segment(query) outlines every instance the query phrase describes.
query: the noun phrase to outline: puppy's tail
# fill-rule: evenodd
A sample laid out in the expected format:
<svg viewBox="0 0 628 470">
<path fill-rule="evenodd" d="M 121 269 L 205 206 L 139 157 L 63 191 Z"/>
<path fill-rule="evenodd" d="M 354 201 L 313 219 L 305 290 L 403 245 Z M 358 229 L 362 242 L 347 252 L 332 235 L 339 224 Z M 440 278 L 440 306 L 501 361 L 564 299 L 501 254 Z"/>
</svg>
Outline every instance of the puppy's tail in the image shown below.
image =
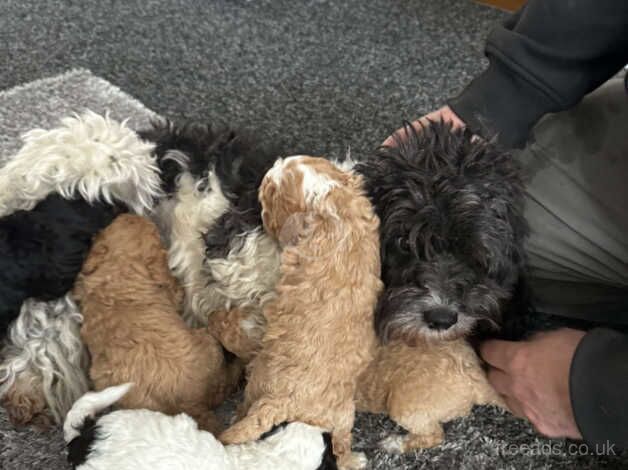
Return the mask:
<svg viewBox="0 0 628 470">
<path fill-rule="evenodd" d="M 64 439 L 67 444 L 75 438 L 81 435 L 81 431 L 87 421 L 92 421 L 96 414 L 112 405 L 122 398 L 134 384 L 126 383 L 121 385 L 109 387 L 99 392 L 88 392 L 76 401 L 67 415 L 64 424 Z"/>
</svg>

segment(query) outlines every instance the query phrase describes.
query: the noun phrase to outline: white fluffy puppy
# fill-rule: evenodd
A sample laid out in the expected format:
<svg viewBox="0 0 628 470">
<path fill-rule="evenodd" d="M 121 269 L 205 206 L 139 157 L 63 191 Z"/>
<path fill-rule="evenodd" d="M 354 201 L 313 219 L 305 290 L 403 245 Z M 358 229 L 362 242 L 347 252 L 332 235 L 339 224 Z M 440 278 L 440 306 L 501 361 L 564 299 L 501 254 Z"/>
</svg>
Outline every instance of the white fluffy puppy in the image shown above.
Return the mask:
<svg viewBox="0 0 628 470">
<path fill-rule="evenodd" d="M 159 170 L 152 152 L 154 144 L 143 141 L 136 133 L 127 127 L 125 122 L 121 122 L 87 111 L 84 115 L 64 118 L 60 127 L 48 130 L 34 129 L 22 135 L 24 146 L 0 170 L 0 217 L 20 209 L 29 210 L 38 202 L 51 193 L 56 192 L 67 198 L 80 196 L 88 201 L 121 202 L 134 212 L 142 215 L 153 207 L 155 199 L 161 195 L 161 182 Z"/>
<path fill-rule="evenodd" d="M 74 402 L 90 388 L 86 370 L 89 363 L 88 353 L 80 338 L 80 326 L 82 318 L 76 305 L 69 295 L 60 299 L 46 302 L 29 299 L 22 305 L 19 316 L 10 328 L 7 342 L 0 353 L 3 359 L 0 365 L 0 398 L 11 420 L 17 424 L 33 423 L 44 427 L 52 422 L 61 423 Z"/>
<path fill-rule="evenodd" d="M 74 468 L 82 470 L 114 470 L 132 468 L 136 470 L 172 470 L 181 469 L 210 470 L 330 470 L 336 468 L 329 435 L 318 428 L 302 423 L 291 423 L 272 434 L 258 441 L 242 445 L 224 446 L 210 433 L 198 429 L 196 423 L 186 415 L 168 416 L 161 413 L 145 410 L 119 410 L 94 419 L 97 413 L 114 404 L 128 391 L 132 384 L 123 384 L 100 391 L 87 393 L 75 403 L 68 415 L 64 425 L 64 435 L 68 448 L 68 459 Z"/>
</svg>

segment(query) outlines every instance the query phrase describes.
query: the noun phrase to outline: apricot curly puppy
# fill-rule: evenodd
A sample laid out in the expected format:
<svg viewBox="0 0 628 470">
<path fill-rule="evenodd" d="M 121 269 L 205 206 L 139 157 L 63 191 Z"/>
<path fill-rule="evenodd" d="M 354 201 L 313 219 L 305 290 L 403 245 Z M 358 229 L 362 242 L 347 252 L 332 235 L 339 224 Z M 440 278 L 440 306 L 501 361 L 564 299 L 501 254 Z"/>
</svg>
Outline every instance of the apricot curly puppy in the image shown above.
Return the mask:
<svg viewBox="0 0 628 470">
<path fill-rule="evenodd" d="M 376 342 L 373 326 L 374 309 L 381 289 L 378 228 L 379 222 L 368 199 L 363 194 L 361 176 L 339 170 L 334 164 L 321 158 L 298 156 L 278 161 L 266 175 L 260 188 L 263 224 L 267 232 L 278 239 L 284 248 L 281 257 L 281 276 L 276 288 L 277 297 L 265 306 L 264 313 L 267 324 L 260 350 L 250 364 L 244 402 L 241 409 L 247 415 L 222 434 L 221 441 L 230 444 L 254 440 L 277 424 L 287 421 L 302 421 L 331 431 L 334 451 L 342 468 L 361 468 L 367 463 L 364 454 L 351 454 L 351 434 L 355 411 L 354 395 L 357 379 L 372 359 Z"/>
<path fill-rule="evenodd" d="M 399 339 L 379 347 L 375 359 L 359 379 L 356 396 L 357 411 L 388 414 L 391 419 L 410 432 L 405 435 L 391 435 L 379 444 L 384 450 L 394 453 L 404 453 L 419 448 L 428 448 L 440 444 L 444 437 L 442 423 L 468 415 L 475 404 L 491 404 L 503 407 L 503 403 L 488 381 L 475 352 L 464 339 L 449 341 L 418 340 L 415 346 L 409 346 Z"/>
<path fill-rule="evenodd" d="M 216 432 L 220 427 L 210 408 L 222 402 L 238 380 L 239 363 L 227 364 L 221 346 L 205 329 L 190 329 L 180 316 L 183 299 L 183 291 L 168 269 L 167 251 L 163 248 L 156 225 L 146 219 L 131 215 L 121 215 L 96 238 L 73 292 L 80 305 L 84 318 L 81 335 L 91 355 L 90 376 L 97 390 L 132 381 L 135 387 L 118 403 L 123 408 L 144 408 L 172 415 L 184 412 L 196 419 L 201 427 Z"/>
</svg>

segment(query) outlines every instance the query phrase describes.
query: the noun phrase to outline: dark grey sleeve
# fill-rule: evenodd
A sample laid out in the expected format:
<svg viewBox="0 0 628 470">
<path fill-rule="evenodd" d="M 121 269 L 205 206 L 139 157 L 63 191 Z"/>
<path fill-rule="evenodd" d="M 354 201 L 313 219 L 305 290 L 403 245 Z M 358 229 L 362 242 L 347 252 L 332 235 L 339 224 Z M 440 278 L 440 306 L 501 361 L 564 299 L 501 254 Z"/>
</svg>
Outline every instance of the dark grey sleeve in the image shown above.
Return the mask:
<svg viewBox="0 0 628 470">
<path fill-rule="evenodd" d="M 628 62 L 628 0 L 531 0 L 519 12 L 512 16 L 501 26 L 492 31 L 488 37 L 485 52 L 490 64 L 487 70 L 470 83 L 462 93 L 448 103 L 455 113 L 475 132 L 485 137 L 497 135 L 500 142 L 507 147 L 519 147 L 524 144 L 532 126 L 546 113 L 562 111 L 575 105 L 586 94 L 596 88 L 615 74 Z"/>
<path fill-rule="evenodd" d="M 590 331 L 583 337 L 576 350 L 570 370 L 570 394 L 576 422 L 585 441 L 599 448 L 608 441 L 619 449 L 628 449 L 628 336 L 609 329 L 599 328 Z"/>
</svg>

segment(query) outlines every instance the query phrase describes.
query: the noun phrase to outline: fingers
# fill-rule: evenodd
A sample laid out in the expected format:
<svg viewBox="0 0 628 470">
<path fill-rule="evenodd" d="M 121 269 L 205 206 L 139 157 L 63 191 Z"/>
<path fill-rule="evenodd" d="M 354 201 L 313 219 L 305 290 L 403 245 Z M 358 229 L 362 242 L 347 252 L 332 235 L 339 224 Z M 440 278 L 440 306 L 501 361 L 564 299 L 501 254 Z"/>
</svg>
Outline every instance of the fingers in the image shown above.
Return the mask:
<svg viewBox="0 0 628 470">
<path fill-rule="evenodd" d="M 406 136 L 406 130 L 407 129 L 403 128 L 398 129 L 390 136 L 383 142 L 382 146 L 392 147 L 396 146 L 399 140 L 404 140 Z M 411 124 L 416 132 L 422 132 L 423 126 L 427 124 L 428 115 L 418 120 L 413 121 Z"/>
<path fill-rule="evenodd" d="M 479 350 L 480 355 L 486 362 L 492 366 L 502 370 L 509 370 L 515 358 L 523 346 L 521 342 L 515 342 L 499 340 L 488 340 L 481 344 Z"/>
<path fill-rule="evenodd" d="M 442 120 L 443 122 L 450 123 L 454 129 L 465 127 L 465 123 L 453 112 L 449 106 L 445 106 L 428 114 L 413 122 L 412 125 L 417 132 L 422 132 L 423 126 L 428 125 L 430 121 L 437 122 Z M 403 128 L 397 130 L 384 141 L 382 145 L 391 147 L 396 145 L 396 144 L 399 139 L 403 140 L 404 136 L 404 128 Z"/>
</svg>

